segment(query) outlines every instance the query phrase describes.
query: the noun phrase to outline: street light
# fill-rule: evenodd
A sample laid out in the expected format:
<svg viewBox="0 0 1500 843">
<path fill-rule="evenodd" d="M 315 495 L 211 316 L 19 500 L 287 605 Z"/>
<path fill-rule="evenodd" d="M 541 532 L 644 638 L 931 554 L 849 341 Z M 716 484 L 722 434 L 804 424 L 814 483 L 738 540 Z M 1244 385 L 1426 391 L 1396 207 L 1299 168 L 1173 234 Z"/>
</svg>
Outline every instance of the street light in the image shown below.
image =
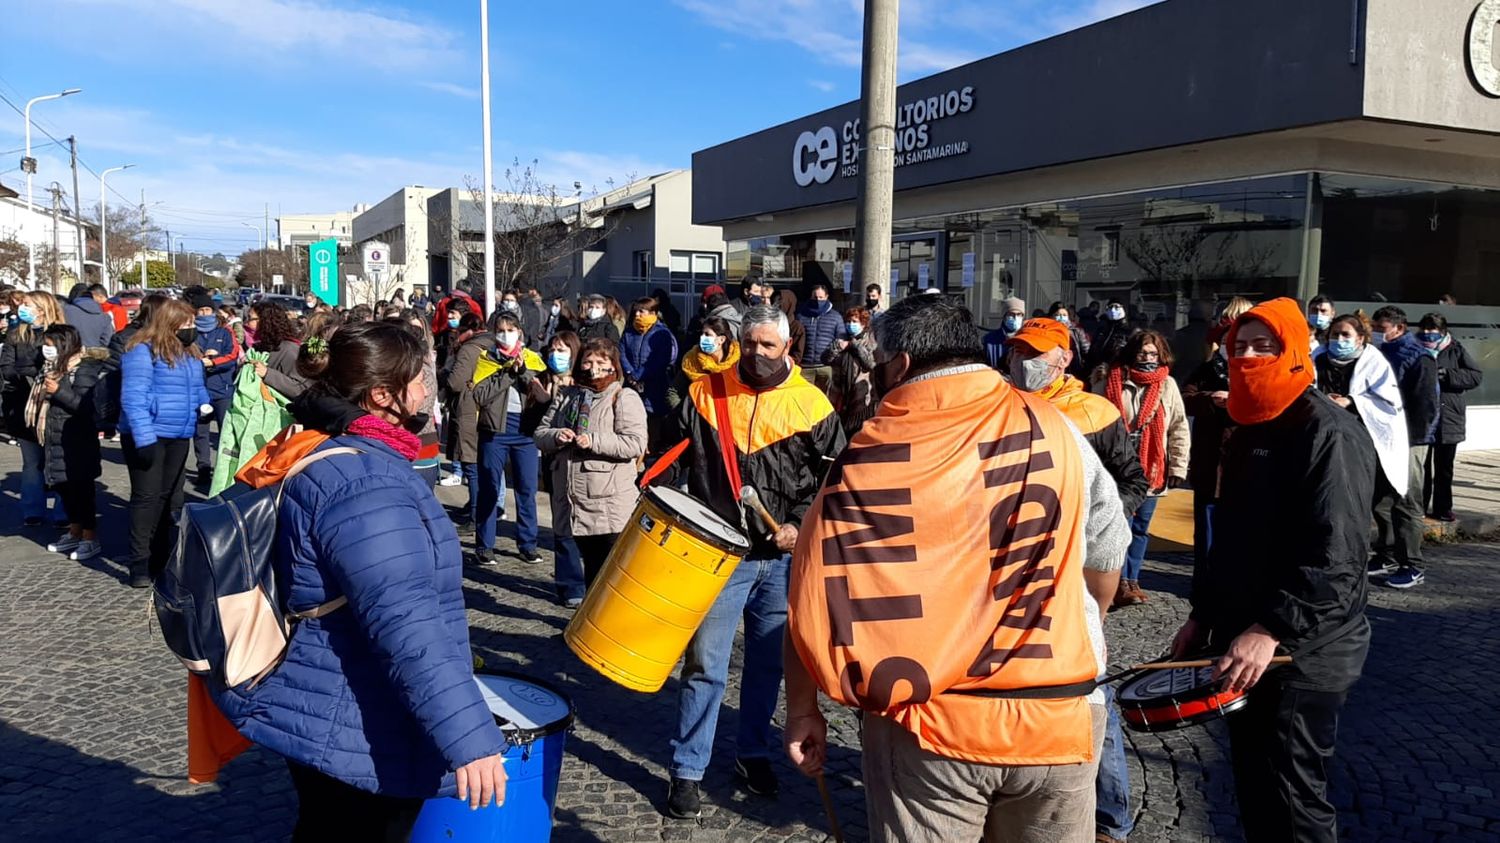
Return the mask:
<svg viewBox="0 0 1500 843">
<path fill-rule="evenodd" d="M 481 51 L 482 144 L 484 189 L 483 193 L 485 222 L 484 229 L 485 242 L 484 265 L 486 300 L 485 298 L 485 317 L 493 314 L 496 304 L 495 277 L 494 215 L 492 191 L 493 176 L 492 157 L 489 41 L 489 0 L 480 0 Z"/>
<path fill-rule="evenodd" d="M 35 103 L 60 98 L 81 92 L 79 88 L 71 88 L 58 93 L 40 96 L 31 99 L 27 102 L 24 110 L 25 132 L 25 155 L 22 162 L 22 168 L 26 173 L 26 198 L 27 220 L 30 225 L 33 209 L 33 178 L 36 168 L 36 163 L 31 154 L 31 127 L 30 110 Z M 28 284 L 35 290 L 35 260 L 33 238 L 28 237 Z"/>
<path fill-rule="evenodd" d="M 100 175 L 100 234 L 101 248 L 100 271 L 102 285 L 109 291 L 109 280 L 107 264 L 107 207 L 106 178 L 109 173 L 135 167 L 133 163 L 103 170 Z"/>
</svg>

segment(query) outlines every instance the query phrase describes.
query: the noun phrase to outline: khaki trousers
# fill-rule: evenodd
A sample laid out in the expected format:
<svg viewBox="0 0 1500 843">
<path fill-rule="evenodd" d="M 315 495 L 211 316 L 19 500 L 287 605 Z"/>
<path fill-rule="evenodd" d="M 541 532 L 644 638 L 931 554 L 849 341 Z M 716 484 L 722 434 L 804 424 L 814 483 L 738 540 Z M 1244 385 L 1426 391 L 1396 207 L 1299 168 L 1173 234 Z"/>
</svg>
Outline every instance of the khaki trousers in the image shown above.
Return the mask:
<svg viewBox="0 0 1500 843">
<path fill-rule="evenodd" d="M 1047 843 L 1089 843 L 1095 836 L 1095 777 L 1108 714 L 1103 706 L 1091 704 L 1094 759 L 1091 763 L 1049 766 L 1003 766 L 979 764 L 950 759 L 922 750 L 912 734 L 888 719 L 866 713 L 862 731 L 863 770 L 871 838 L 876 843 L 952 843 L 956 841 Z"/>
</svg>

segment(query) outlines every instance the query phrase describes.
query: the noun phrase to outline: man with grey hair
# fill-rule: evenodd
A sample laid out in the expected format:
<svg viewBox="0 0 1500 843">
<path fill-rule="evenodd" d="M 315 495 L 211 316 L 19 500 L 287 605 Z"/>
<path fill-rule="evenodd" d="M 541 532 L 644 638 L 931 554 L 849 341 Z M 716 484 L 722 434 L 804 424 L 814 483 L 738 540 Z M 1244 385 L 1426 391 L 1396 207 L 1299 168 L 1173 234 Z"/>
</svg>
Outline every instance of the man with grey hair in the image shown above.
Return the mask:
<svg viewBox="0 0 1500 843">
<path fill-rule="evenodd" d="M 1097 680 L 1106 667 L 1099 603 L 1089 597 L 1088 577 L 1117 578 L 1130 533 L 1114 482 L 1078 430 L 1044 399 L 1015 389 L 987 364 L 983 340 L 967 309 L 947 297 L 915 296 L 897 303 L 874 324 L 877 347 L 873 381 L 884 396 L 879 412 L 850 440 L 809 513 L 793 561 L 788 602 L 786 747 L 791 760 L 808 775 L 820 772 L 826 759 L 827 727 L 818 707 L 817 693 L 862 710 L 863 771 L 871 840 L 917 843 L 957 840 L 1079 841 L 1094 833 L 1094 780 L 1106 719 Z"/>
<path fill-rule="evenodd" d="M 685 454 L 689 491 L 727 522 L 744 530 L 753 546 L 732 574 L 686 650 L 680 680 L 667 811 L 677 819 L 700 816 L 700 785 L 709 764 L 736 631 L 743 616 L 745 627 L 744 658 L 739 699 L 737 777 L 753 793 L 770 797 L 779 789 L 769 760 L 774 747 L 771 723 L 780 691 L 789 553 L 796 546 L 800 523 L 845 439 L 838 416 L 823 393 L 806 381 L 788 355 L 790 326 L 785 313 L 772 306 L 754 306 L 746 311 L 741 331 L 741 357 L 738 366 L 694 381 L 679 411 L 681 426 L 691 443 Z M 741 509 L 741 486 L 752 486 L 777 528 L 770 530 L 759 516 Z"/>
</svg>

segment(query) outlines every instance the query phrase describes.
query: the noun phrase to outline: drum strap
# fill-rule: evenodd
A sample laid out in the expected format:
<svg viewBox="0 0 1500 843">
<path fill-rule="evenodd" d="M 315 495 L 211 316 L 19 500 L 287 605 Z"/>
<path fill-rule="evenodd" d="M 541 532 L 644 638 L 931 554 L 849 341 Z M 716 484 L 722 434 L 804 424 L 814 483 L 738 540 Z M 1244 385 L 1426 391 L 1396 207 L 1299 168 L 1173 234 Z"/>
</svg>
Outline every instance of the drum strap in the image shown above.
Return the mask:
<svg viewBox="0 0 1500 843">
<path fill-rule="evenodd" d="M 1065 699 L 1086 696 L 1094 691 L 1099 683 L 1095 678 L 1081 682 L 1061 685 L 1014 689 L 949 689 L 946 693 L 1000 699 Z"/>
<path fill-rule="evenodd" d="M 742 485 L 737 456 L 735 451 L 734 436 L 728 405 L 727 389 L 723 376 L 713 372 L 709 377 L 715 412 L 717 432 L 724 464 L 734 500 L 739 503 Z"/>
</svg>

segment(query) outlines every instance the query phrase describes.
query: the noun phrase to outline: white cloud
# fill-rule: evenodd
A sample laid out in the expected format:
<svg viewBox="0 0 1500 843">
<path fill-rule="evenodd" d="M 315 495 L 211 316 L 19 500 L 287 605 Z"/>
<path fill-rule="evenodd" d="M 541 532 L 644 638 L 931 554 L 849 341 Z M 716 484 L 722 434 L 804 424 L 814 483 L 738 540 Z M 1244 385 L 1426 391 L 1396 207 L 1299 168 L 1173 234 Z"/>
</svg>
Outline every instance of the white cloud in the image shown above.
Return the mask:
<svg viewBox="0 0 1500 843">
<path fill-rule="evenodd" d="M 826 80 L 808 80 L 808 84 L 816 90 L 826 93 L 832 93 L 837 87 L 836 83 Z"/>
<path fill-rule="evenodd" d="M 448 82 L 429 81 L 420 83 L 420 87 L 437 92 L 469 99 L 479 99 L 480 91 L 475 88 Z"/>
</svg>

